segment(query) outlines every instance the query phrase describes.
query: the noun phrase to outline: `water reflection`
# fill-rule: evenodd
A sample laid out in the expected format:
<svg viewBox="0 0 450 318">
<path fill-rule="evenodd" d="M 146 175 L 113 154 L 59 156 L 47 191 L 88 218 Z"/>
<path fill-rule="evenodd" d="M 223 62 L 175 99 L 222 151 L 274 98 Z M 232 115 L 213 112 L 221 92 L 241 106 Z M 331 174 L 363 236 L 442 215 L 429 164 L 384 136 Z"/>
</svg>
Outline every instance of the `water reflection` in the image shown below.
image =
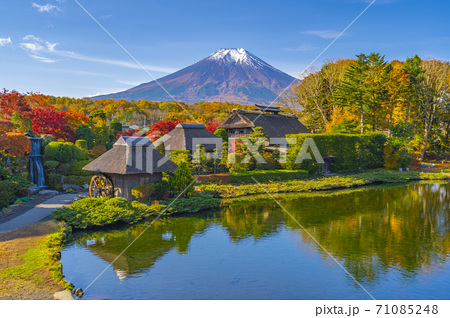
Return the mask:
<svg viewBox="0 0 450 318">
<path fill-rule="evenodd" d="M 449 212 L 450 200 L 448 183 L 436 184 L 416 183 L 405 186 L 376 187 L 325 193 L 314 195 L 277 196 L 281 203 L 315 238 L 330 253 L 360 282 L 369 286 L 386 285 L 392 272 L 400 272 L 404 279 L 411 279 L 423 270 L 432 271 L 438 264 L 443 264 L 449 253 L 450 243 Z M 190 255 L 190 247 L 194 241 L 197 251 L 212 244 L 218 251 L 227 250 L 232 257 L 231 247 L 253 241 L 259 248 L 287 232 L 298 244 L 297 254 L 305 254 L 305 245 L 324 261 L 329 261 L 329 257 L 293 219 L 283 212 L 272 199 L 252 199 L 232 201 L 219 212 L 194 216 L 168 218 L 156 221 L 142 234 L 147 225 L 141 225 L 123 230 L 78 234 L 75 245 L 83 247 L 110 264 L 117 258 L 112 266 L 118 278 L 123 281 L 137 274 L 150 271 L 161 258 L 173 250 L 180 255 Z M 202 236 L 211 228 L 218 229 L 228 238 L 228 242 L 221 240 L 217 233 L 202 240 Z M 290 261 L 296 256 L 281 253 L 277 257 L 281 263 Z M 200 261 L 205 262 L 216 256 L 205 253 Z M 138 236 L 143 235 L 131 245 L 124 254 L 119 254 Z M 285 276 L 286 281 L 293 279 L 291 274 Z M 280 252 L 285 246 L 279 246 Z M 328 266 L 336 266 L 330 262 Z M 281 267 L 275 270 L 285 270 Z"/>
</svg>

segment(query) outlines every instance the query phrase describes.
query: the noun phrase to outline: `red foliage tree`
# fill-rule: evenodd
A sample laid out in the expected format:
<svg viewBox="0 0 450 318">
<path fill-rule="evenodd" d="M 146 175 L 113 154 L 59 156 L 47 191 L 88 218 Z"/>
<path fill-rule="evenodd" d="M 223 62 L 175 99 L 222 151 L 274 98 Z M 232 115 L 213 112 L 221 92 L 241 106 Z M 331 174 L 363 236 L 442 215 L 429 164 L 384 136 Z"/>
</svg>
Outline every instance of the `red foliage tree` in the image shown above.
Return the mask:
<svg viewBox="0 0 450 318">
<path fill-rule="evenodd" d="M 1 136 L 9 132 L 13 132 L 15 129 L 15 127 L 13 123 L 12 123 L 8 120 L 0 119 L 0 136 Z"/>
<path fill-rule="evenodd" d="M 31 143 L 29 139 L 21 133 L 8 132 L 0 137 L 0 151 L 5 152 L 7 156 L 12 157 L 20 157 L 27 154 L 31 152 Z"/>
<path fill-rule="evenodd" d="M 23 116 L 21 117 L 30 117 L 31 112 L 31 108 L 25 96 L 26 95 L 21 94 L 15 90 L 11 91 L 4 89 L 3 92 L 0 92 L 0 113 L 5 119 L 9 119 L 11 117 L 12 113 L 17 112 Z"/>
<path fill-rule="evenodd" d="M 218 126 L 222 123 L 215 121 L 208 121 L 206 124 L 206 129 L 212 133 L 213 133 L 217 130 Z"/>
<path fill-rule="evenodd" d="M 119 138 L 123 136 L 136 137 L 142 137 L 142 135 L 139 131 L 138 129 L 132 129 L 122 132 L 122 131 L 117 133 L 115 137 L 114 142 L 118 140 Z"/>
<path fill-rule="evenodd" d="M 75 132 L 70 128 L 67 117 L 65 112 L 57 111 L 53 108 L 34 108 L 31 115 L 32 127 L 33 131 L 37 134 L 49 134 L 53 136 L 58 139 L 68 140 L 74 142 L 75 140 Z"/>
<path fill-rule="evenodd" d="M 174 129 L 177 124 L 182 123 L 184 122 L 180 120 L 161 120 L 156 123 L 152 124 L 151 128 L 147 135 L 150 139 L 152 142 L 156 140 L 162 136 L 168 133 Z"/>
</svg>

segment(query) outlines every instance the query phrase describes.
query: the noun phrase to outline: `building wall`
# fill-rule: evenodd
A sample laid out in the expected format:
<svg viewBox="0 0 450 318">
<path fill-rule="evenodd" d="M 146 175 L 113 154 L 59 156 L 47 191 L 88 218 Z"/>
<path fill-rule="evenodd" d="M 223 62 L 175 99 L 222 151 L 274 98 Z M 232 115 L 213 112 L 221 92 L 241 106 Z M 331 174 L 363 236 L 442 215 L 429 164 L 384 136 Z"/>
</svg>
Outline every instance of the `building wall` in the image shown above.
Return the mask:
<svg viewBox="0 0 450 318">
<path fill-rule="evenodd" d="M 150 182 L 156 182 L 162 180 L 162 173 L 156 173 L 152 174 L 131 174 L 127 175 L 111 174 L 107 176 L 112 180 L 114 188 L 114 197 L 121 197 L 125 198 L 129 200 L 136 200 L 131 194 L 131 189 L 138 185 L 143 184 Z"/>
</svg>

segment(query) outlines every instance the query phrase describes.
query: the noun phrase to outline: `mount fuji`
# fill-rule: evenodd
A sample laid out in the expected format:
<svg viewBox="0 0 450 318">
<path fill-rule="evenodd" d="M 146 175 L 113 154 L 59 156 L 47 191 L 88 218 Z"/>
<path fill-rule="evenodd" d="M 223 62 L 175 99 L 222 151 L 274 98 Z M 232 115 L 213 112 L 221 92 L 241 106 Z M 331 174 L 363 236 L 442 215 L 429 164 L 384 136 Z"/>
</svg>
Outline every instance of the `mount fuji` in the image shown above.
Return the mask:
<svg viewBox="0 0 450 318">
<path fill-rule="evenodd" d="M 111 94 L 91 97 L 93 99 L 116 99 L 135 100 L 144 99 L 152 101 L 172 101 L 174 97 L 179 102 L 191 103 L 207 101 L 233 102 L 243 104 L 270 104 L 281 91 L 295 82 L 295 78 L 275 68 L 244 49 L 233 49 L 221 49 L 196 63 L 155 81 L 141 84 L 128 90 Z"/>
</svg>

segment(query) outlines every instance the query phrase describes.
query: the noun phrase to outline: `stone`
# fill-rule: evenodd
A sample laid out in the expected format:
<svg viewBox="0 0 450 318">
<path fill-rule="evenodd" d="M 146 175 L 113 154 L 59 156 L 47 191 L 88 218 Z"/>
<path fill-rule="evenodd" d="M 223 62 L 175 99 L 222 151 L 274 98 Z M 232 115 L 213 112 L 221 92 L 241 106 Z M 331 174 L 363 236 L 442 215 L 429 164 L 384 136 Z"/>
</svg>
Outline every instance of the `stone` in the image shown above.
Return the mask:
<svg viewBox="0 0 450 318">
<path fill-rule="evenodd" d="M 34 194 L 32 195 L 36 194 L 41 191 L 41 188 L 37 186 L 30 186 L 29 188 L 31 192 L 31 194 Z"/>
<path fill-rule="evenodd" d="M 71 292 L 66 290 L 64 291 L 56 292 L 54 295 L 54 299 L 57 300 L 74 300 L 74 299 Z"/>
<path fill-rule="evenodd" d="M 83 190 L 83 188 L 77 185 L 71 184 L 63 184 L 62 187 L 65 190 L 63 191 L 67 191 L 71 189 L 72 190 L 78 192 Z"/>
<path fill-rule="evenodd" d="M 40 193 L 37 194 L 42 195 L 55 195 L 59 194 L 59 192 L 55 190 L 45 189 L 42 190 L 38 192 Z"/>
<path fill-rule="evenodd" d="M 88 190 L 90 186 L 88 185 L 90 184 L 85 184 L 84 186 L 83 184 L 83 189 L 86 190 Z"/>
</svg>

